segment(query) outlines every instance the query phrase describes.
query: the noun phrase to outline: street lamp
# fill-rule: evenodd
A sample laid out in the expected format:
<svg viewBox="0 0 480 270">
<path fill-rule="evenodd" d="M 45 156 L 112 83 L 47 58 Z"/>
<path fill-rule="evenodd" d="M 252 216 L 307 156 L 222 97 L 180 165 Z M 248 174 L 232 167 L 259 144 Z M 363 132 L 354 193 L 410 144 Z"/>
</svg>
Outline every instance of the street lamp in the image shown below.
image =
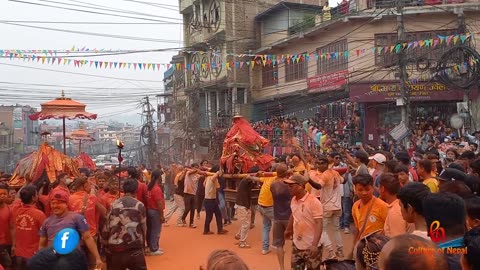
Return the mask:
<svg viewBox="0 0 480 270">
<path fill-rule="evenodd" d="M 117 137 L 116 144 L 116 145 L 118 149 L 118 159 L 119 163 L 118 170 L 119 171 L 118 176 L 118 181 L 119 187 L 120 189 L 121 181 L 121 169 L 120 171 L 122 160 L 123 162 L 122 151 L 122 150 L 124 146 L 123 142 L 119 139 Z M 120 196 L 120 191 L 119 193 L 119 198 Z"/>
</svg>

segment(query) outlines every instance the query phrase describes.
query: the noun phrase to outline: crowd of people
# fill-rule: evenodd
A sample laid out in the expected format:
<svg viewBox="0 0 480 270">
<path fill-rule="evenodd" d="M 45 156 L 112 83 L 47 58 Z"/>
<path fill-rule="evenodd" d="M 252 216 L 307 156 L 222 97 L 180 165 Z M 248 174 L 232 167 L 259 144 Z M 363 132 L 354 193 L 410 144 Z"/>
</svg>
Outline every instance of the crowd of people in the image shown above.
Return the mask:
<svg viewBox="0 0 480 270">
<path fill-rule="evenodd" d="M 82 176 L 73 179 L 64 173 L 60 173 L 53 185 L 46 179 L 24 185 L 18 192 L 13 192 L 5 182 L 0 183 L 0 265 L 7 269 L 56 269 L 62 266 L 68 269 L 103 269 L 104 265 L 108 265 L 108 269 L 146 269 L 146 265 L 144 247 L 147 242 L 149 255 L 159 255 L 163 252 L 158 245 L 165 203 L 161 186 L 161 170 L 155 170 L 150 174 L 141 166 L 137 168 L 133 167 L 119 169 L 115 171 L 101 170 L 94 172 L 82 170 Z M 56 252 L 52 249 L 53 241 L 57 233 L 66 228 L 73 228 L 80 234 L 81 242 L 78 251 L 66 256 L 69 260 L 55 256 Z M 78 261 L 78 257 L 84 263 L 68 264 L 68 260 Z M 7 179 L 8 175 L 3 175 L 3 179 Z M 145 181 L 147 174 L 150 181 Z"/>
<path fill-rule="evenodd" d="M 82 176 L 73 179 L 61 172 L 53 184 L 46 179 L 24 185 L 17 192 L 4 182 L 0 183 L 0 264 L 4 269 L 105 269 L 147 269 L 145 255 L 158 256 L 165 253 L 160 244 L 162 227 L 173 225 L 194 229 L 201 225 L 203 235 L 220 234 L 235 238 L 239 249 L 251 248 L 249 234 L 255 223 L 256 212 L 260 213 L 262 245 L 257 247 L 259 254 L 266 255 L 274 251 L 278 260 L 278 269 L 319 269 L 324 264 L 330 269 L 402 269 L 405 264 L 410 269 L 480 269 L 480 160 L 478 150 L 480 132 L 460 137 L 447 129 L 425 125 L 425 131 L 412 148 L 393 147 L 388 142 L 376 148 L 359 144 L 354 147 L 332 144 L 320 151 L 304 151 L 278 156 L 265 173 L 254 167 L 247 171 L 236 171 L 236 181 L 229 181 L 233 176 L 224 175 L 225 168 L 205 160 L 185 166 L 179 164 L 147 170 L 144 165 L 112 170 L 82 171 Z M 70 254 L 59 256 L 51 246 L 55 235 L 64 228 L 74 228 L 82 238 L 79 248 Z M 226 257 L 213 269 L 249 269 L 232 251 L 219 251 L 210 258 Z M 291 266 L 285 265 L 285 246 L 290 239 L 292 243 Z M 236 221 L 240 229 L 230 234 L 225 228 Z M 227 191 L 235 193 L 235 201 L 227 200 Z M 203 224 L 196 224 L 204 212 L 205 216 Z M 344 239 L 352 238 L 354 242 L 346 244 Z M 228 268 L 228 265 L 243 265 L 239 268 Z M 9 175 L 0 175 L 0 179 L 8 179 Z M 210 227 L 214 217 L 216 227 Z M 344 247 L 353 246 L 353 251 Z"/>
<path fill-rule="evenodd" d="M 265 255 L 274 250 L 277 256 L 280 269 L 319 269 L 322 263 L 332 269 L 402 269 L 405 264 L 410 269 L 480 269 L 480 196 L 480 159 L 476 150 L 477 138 L 469 135 L 464 141 L 457 141 L 455 137 L 446 138 L 441 145 L 434 140 L 443 134 L 427 131 L 414 150 L 382 146 L 378 148 L 358 146 L 350 149 L 334 145 L 321 154 L 307 151 L 278 157 L 272 165 L 270 172 L 259 172 L 255 167 L 247 172 L 239 171 L 241 177 L 236 186 L 236 199 L 233 205 L 225 201 L 225 178 L 217 166 L 210 168 L 204 164 L 178 169 L 173 185 L 185 191 L 185 186 L 196 182 L 197 186 L 217 186 L 216 196 L 211 208 L 204 203 L 207 215 L 204 234 L 209 234 L 209 224 L 215 214 L 219 232 L 234 219 L 240 221 L 240 229 L 234 236 L 238 241 L 238 248 L 251 248 L 248 242 L 249 231 L 252 227 L 255 209 L 262 215 L 262 239 L 261 254 Z M 179 209 L 183 214 L 177 221 L 178 226 L 193 226 L 193 198 L 209 193 L 198 189 L 192 193 L 175 193 L 175 203 L 168 213 Z M 291 267 L 285 265 L 285 240 L 292 240 Z M 345 250 L 342 234 L 353 234 L 353 251 Z M 254 188 L 260 189 L 256 208 L 252 202 Z M 188 212 L 192 213 L 189 223 L 184 222 Z M 332 236 L 326 231 L 329 226 L 334 227 Z M 325 249 L 328 257 L 322 258 Z"/>
<path fill-rule="evenodd" d="M 298 148 L 308 151 L 317 151 L 334 144 L 345 146 L 352 145 L 361 140 L 362 135 L 360 113 L 355 110 L 352 115 L 347 115 L 346 112 L 341 113 L 335 117 L 316 117 L 303 119 L 282 117 L 275 117 L 269 120 L 252 123 L 253 128 L 261 135 L 270 141 L 270 146 L 265 149 L 265 152 L 276 156 L 280 156 L 286 154 L 291 154 L 298 151 Z"/>
</svg>

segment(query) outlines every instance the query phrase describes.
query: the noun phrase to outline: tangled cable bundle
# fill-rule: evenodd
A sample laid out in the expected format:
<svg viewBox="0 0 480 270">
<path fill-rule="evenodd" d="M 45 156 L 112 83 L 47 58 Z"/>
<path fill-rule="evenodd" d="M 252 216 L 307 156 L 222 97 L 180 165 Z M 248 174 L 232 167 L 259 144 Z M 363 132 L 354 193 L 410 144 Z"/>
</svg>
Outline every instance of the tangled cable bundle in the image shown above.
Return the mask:
<svg viewBox="0 0 480 270">
<path fill-rule="evenodd" d="M 445 84 L 450 86 L 467 89 L 476 84 L 480 78 L 480 54 L 469 46 L 461 45 L 453 48 L 444 53 L 440 60 L 438 61 L 435 76 L 437 78 Z"/>
</svg>

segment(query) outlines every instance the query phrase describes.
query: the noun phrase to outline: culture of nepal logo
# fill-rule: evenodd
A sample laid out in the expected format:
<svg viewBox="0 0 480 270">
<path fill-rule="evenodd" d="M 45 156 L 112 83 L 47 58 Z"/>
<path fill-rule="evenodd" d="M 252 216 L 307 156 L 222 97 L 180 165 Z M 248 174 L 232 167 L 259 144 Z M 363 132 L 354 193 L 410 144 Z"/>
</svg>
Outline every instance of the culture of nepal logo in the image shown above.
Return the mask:
<svg viewBox="0 0 480 270">
<path fill-rule="evenodd" d="M 467 254 L 467 247 L 443 247 L 433 248 L 413 247 L 409 247 L 408 251 L 410 255 L 431 254 L 437 253 L 446 254 Z M 445 229 L 441 225 L 439 221 L 434 221 L 430 226 L 429 231 L 429 235 L 432 241 L 436 243 L 440 243 L 446 241 L 446 236 Z"/>
</svg>

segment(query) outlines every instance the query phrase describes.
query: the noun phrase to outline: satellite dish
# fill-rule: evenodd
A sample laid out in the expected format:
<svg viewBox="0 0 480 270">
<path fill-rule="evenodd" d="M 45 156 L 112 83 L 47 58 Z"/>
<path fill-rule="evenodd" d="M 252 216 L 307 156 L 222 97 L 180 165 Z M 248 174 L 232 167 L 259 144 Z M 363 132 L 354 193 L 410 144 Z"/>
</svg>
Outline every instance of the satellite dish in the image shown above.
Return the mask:
<svg viewBox="0 0 480 270">
<path fill-rule="evenodd" d="M 450 119 L 450 123 L 453 128 L 457 129 L 461 128 L 464 124 L 464 120 L 463 119 L 460 115 L 456 114 L 454 114 Z"/>
</svg>

